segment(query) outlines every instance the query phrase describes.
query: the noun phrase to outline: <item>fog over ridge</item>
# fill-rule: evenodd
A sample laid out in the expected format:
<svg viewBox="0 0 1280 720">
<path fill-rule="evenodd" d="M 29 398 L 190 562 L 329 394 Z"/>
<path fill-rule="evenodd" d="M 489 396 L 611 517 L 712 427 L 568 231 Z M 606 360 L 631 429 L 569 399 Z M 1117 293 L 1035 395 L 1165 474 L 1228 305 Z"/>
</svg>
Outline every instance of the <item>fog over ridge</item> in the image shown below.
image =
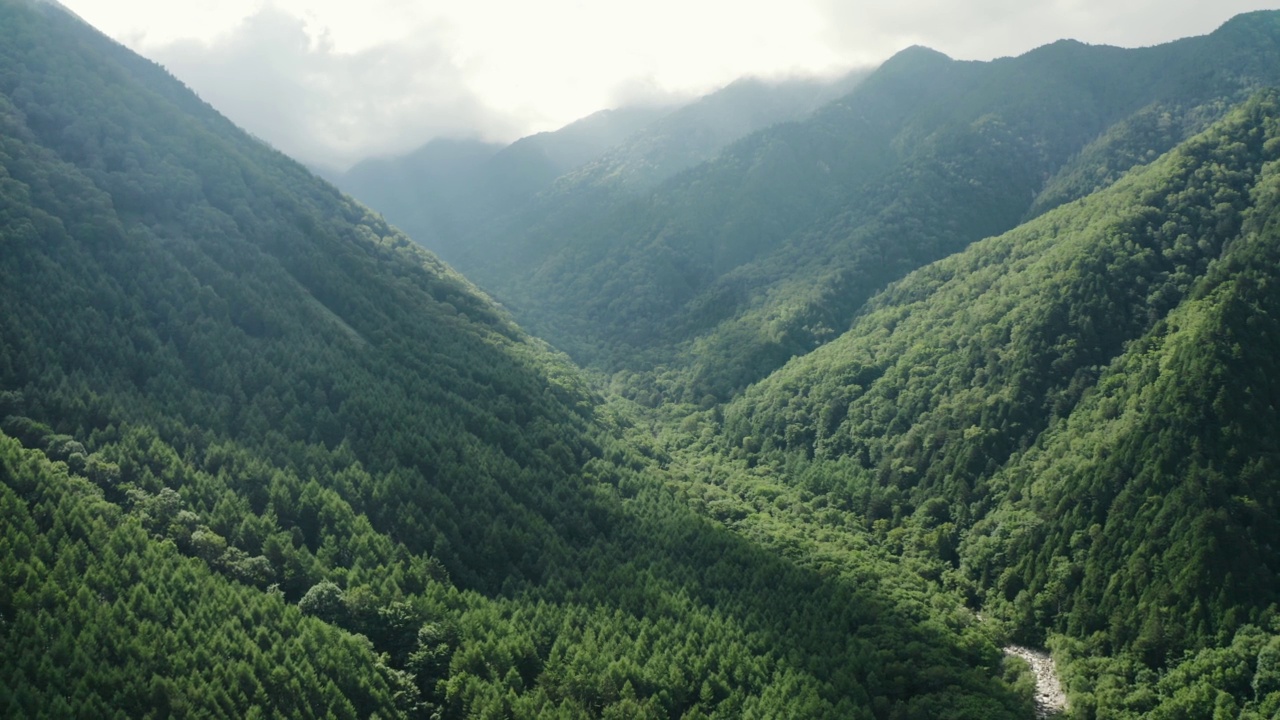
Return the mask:
<svg viewBox="0 0 1280 720">
<path fill-rule="evenodd" d="M 535 5 L 499 0 L 444 1 L 426 4 L 403 0 L 371 0 L 358 6 L 324 0 L 196 0 L 178 5 L 153 0 L 68 0 L 63 4 L 92 24 L 163 65 L 231 119 L 288 154 L 314 165 L 340 170 L 364 158 L 407 152 L 437 137 L 503 142 L 559 127 L 603 108 L 695 97 L 745 76 L 774 77 L 835 73 L 878 63 L 908 45 L 925 45 L 957 58 L 982 60 L 1020 53 L 1061 38 L 1126 46 L 1148 45 L 1212 31 L 1230 16 L 1268 5 L 1257 0 L 1155 2 L 1151 0 L 1082 0 L 1029 5 L 1008 0 L 972 0 L 963 3 L 917 0 L 888 5 L 858 0 L 745 1 L 709 0 L 692 5 L 674 0 L 581 5 L 573 0 L 549 0 Z"/>
</svg>

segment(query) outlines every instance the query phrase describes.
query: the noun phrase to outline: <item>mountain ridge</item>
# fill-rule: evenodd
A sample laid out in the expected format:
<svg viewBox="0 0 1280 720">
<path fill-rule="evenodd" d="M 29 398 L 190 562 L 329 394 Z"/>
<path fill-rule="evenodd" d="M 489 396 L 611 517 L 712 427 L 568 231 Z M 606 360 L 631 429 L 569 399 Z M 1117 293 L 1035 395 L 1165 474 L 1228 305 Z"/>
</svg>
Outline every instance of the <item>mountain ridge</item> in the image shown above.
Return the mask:
<svg viewBox="0 0 1280 720">
<path fill-rule="evenodd" d="M 452 262 L 468 265 L 493 255 L 492 238 L 509 234 L 525 223 L 546 224 L 545 214 L 588 213 L 609 201 L 632 196 L 718 152 L 725 145 L 755 129 L 805 115 L 819 105 L 823 99 L 857 83 L 861 76 L 856 70 L 840 78 L 769 81 L 747 78 L 676 107 L 625 108 L 597 113 L 561 129 L 524 138 L 507 147 L 481 171 L 466 168 L 458 179 L 463 187 L 428 183 L 418 188 L 369 181 L 361 166 L 336 179 L 341 187 L 385 210 L 389 218 Z M 610 118 L 629 113 L 638 118 L 621 132 L 607 133 L 605 142 L 586 142 L 578 128 L 604 124 Z M 415 161 L 409 156 L 380 162 L 412 175 Z M 552 163 L 544 157 L 543 145 L 559 146 L 564 157 Z M 445 219 L 440 224 L 423 217 L 423 206 Z"/>
<path fill-rule="evenodd" d="M 483 286 L 502 289 L 497 296 L 524 324 L 597 371 L 619 375 L 618 385 L 634 398 L 696 401 L 708 395 L 719 400 L 841 331 L 875 290 L 914 267 L 947 254 L 1115 178 L 1121 170 L 1073 165 L 1078 180 L 1053 182 L 1057 173 L 1101 134 L 1143 111 L 1171 113 L 1175 120 L 1155 148 L 1133 148 L 1134 163 L 1197 130 L 1275 75 L 1273 66 L 1252 62 L 1250 53 L 1276 52 L 1273 16 L 1262 14 L 1241 21 L 1261 26 L 1248 49 L 1234 46 L 1235 25 L 1200 38 L 1137 50 L 1069 44 L 987 63 L 958 62 L 922 48 L 907 51 L 804 122 L 764 130 L 658 187 L 650 196 L 584 212 L 552 210 L 485 245 L 484 261 L 463 268 Z M 1226 66 L 1240 67 L 1240 75 L 1223 78 Z M 1096 179 L 1085 188 L 1078 178 L 1092 175 Z M 1128 141 L 1144 144 L 1149 138 L 1134 134 Z"/>
</svg>

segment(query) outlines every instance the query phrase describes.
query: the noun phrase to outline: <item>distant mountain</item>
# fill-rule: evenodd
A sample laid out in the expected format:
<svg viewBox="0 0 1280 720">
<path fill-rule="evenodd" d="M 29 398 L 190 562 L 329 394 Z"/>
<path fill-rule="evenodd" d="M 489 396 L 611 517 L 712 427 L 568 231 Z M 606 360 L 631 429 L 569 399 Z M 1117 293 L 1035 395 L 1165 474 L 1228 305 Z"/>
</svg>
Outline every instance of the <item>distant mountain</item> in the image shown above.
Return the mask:
<svg viewBox="0 0 1280 720">
<path fill-rule="evenodd" d="M 657 119 L 595 159 L 573 170 L 558 181 L 556 192 L 568 194 L 586 188 L 599 187 L 636 192 L 646 190 L 681 171 L 708 160 L 729 144 L 756 131 L 778 123 L 801 119 L 824 104 L 852 90 L 870 71 L 853 71 L 836 80 L 802 79 L 771 82 L 752 78 L 742 79 Z"/>
<path fill-rule="evenodd" d="M 463 165 L 428 146 L 407 156 L 362 162 L 334 180 L 338 185 L 378 210 L 422 244 L 463 267 L 481 264 L 494 252 L 506 253 L 503 238 L 528 223 L 546 223 L 546 214 L 589 213 L 618 194 L 635 194 L 707 159 L 732 142 L 769 125 L 804 117 L 822 104 L 854 87 L 866 73 L 856 71 L 834 80 L 802 79 L 770 82 L 748 78 L 682 106 L 627 107 L 599 112 L 554 132 L 537 134 L 520 140 L 489 157 L 472 156 Z"/>
<path fill-rule="evenodd" d="M 539 158 L 544 162 L 545 170 L 540 177 L 544 182 L 553 180 L 569 170 L 592 160 L 608 149 L 624 141 L 629 137 L 672 111 L 674 106 L 666 104 L 628 106 L 599 111 L 557 130 L 540 133 L 520 139 L 504 150 L 505 162 L 514 165 L 524 158 Z"/>
<path fill-rule="evenodd" d="M 651 404 L 665 400 L 723 399 L 796 356 L 841 334 L 870 295 L 911 270 L 1111 182 L 1134 164 L 1149 161 L 1216 118 L 1257 88 L 1280 82 L 1275 15 L 1264 13 L 1239 17 L 1211 35 L 1135 51 L 1062 41 L 1021 56 L 987 63 L 957 62 L 920 47 L 894 57 L 847 95 L 802 121 L 774 126 L 739 141 L 711 160 L 675 176 L 640 198 L 576 204 L 571 195 L 476 244 L 486 252 L 461 267 L 481 285 L 492 289 L 520 320 L 580 361 L 617 376 L 629 394 Z"/>
<path fill-rule="evenodd" d="M 589 161 L 671 110 L 669 106 L 655 105 L 600 111 L 558 130 L 525 137 L 508 146 L 478 141 L 439 139 L 405 155 L 365 160 L 331 178 L 337 186 L 377 208 L 392 222 L 409 232 L 418 242 L 450 259 L 466 247 L 465 239 L 494 216 L 521 207 L 567 171 Z"/>
<path fill-rule="evenodd" d="M 365 160 L 345 172 L 332 176 L 333 183 L 356 196 L 379 198 L 380 206 L 398 226 L 414 228 L 415 238 L 425 247 L 439 246 L 442 238 L 456 237 L 468 227 L 470 213 L 479 211 L 474 189 L 484 186 L 490 175 L 486 166 L 505 146 L 473 140 L 438 139 L 432 141 L 415 151 L 403 156 Z"/>
<path fill-rule="evenodd" d="M 0 0 L 0 548 L 0 714 L 6 717 L 193 716 L 374 717 L 1025 717 L 1031 709 L 1023 681 L 950 592 L 924 585 L 888 552 L 839 549 L 838 562 L 784 554 L 701 513 L 680 491 L 681 472 L 619 405 L 606 403 L 566 359 L 531 337 L 465 279 L 358 203 L 232 125 L 165 72 L 51 6 Z M 459 143 L 432 149 L 465 161 L 488 150 Z"/>
</svg>

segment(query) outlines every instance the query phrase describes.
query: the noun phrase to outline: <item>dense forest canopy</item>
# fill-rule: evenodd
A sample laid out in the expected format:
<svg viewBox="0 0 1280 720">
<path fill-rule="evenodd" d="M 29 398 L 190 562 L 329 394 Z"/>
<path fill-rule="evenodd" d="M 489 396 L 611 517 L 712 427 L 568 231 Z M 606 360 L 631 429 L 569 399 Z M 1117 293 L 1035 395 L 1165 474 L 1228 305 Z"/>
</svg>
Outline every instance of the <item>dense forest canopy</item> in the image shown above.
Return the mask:
<svg viewBox="0 0 1280 720">
<path fill-rule="evenodd" d="M 1032 718 L 1035 680 L 1026 663 L 999 650 L 1009 641 L 1049 647 L 1058 660 L 1074 718 L 1274 717 L 1280 710 L 1277 440 L 1280 232 L 1280 98 L 1275 90 L 1280 13 L 1243 15 L 1207 37 L 1133 51 L 1063 42 L 995 63 L 964 63 L 915 47 L 850 86 L 743 86 L 696 111 L 602 117 L 516 148 L 445 142 L 424 150 L 412 182 L 439 187 L 458 173 L 478 189 L 495 158 L 532 174 L 497 172 L 526 203 L 483 227 L 439 227 L 496 260 L 474 268 L 510 311 L 372 211 L 225 120 L 169 75 L 51 4 L 0 0 L 0 660 L 0 712 L 7 717 L 109 717 Z M 778 98 L 820 98 L 833 87 L 846 93 L 801 118 L 721 141 L 781 112 Z M 760 113 L 744 125 L 724 123 L 723 107 Z M 709 134 L 681 150 L 677 140 L 700 122 Z M 524 320 L 572 356 L 525 332 Z"/>
<path fill-rule="evenodd" d="M 0 5 L 0 119 L 0 238 L 0 377 L 5 486 L 3 631 L 6 716 L 148 713 L 406 715 L 723 716 L 934 717 L 943 708 L 966 706 L 971 714 L 1018 717 L 1028 705 L 989 638 L 954 599 L 938 614 L 930 588 L 895 573 L 893 558 L 872 553 L 836 574 L 774 554 L 691 510 L 668 479 L 667 459 L 567 361 L 524 333 L 472 285 L 375 216 L 286 158 L 234 128 L 163 72 L 54 8 L 8 0 Z M 327 655 L 304 649 L 337 642 Z"/>
</svg>

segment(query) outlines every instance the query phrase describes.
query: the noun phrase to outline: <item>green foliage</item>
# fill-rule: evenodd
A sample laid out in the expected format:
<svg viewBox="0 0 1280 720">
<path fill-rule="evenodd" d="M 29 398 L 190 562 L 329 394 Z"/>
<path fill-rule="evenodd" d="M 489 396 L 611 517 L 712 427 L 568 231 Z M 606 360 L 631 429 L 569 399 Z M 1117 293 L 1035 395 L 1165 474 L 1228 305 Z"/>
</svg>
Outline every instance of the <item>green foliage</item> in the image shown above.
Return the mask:
<svg viewBox="0 0 1280 720">
<path fill-rule="evenodd" d="M 851 518 L 915 561 L 924 577 L 954 588 L 1014 637 L 1032 643 L 1055 631 L 1084 643 L 1077 657 L 1110 657 L 1148 670 L 1119 672 L 1120 664 L 1093 671 L 1129 700 L 1110 692 L 1081 703 L 1103 717 L 1124 708 L 1192 718 L 1259 707 L 1249 679 L 1196 696 L 1170 692 L 1177 680 L 1159 680 L 1185 654 L 1226 646 L 1244 625 L 1273 623 L 1277 601 L 1273 549 L 1280 536 L 1274 479 L 1277 330 L 1274 285 L 1280 241 L 1276 167 L 1280 157 L 1280 111 L 1274 93 L 1262 94 L 1198 137 L 1107 190 L 1053 211 L 1016 230 L 916 272 L 874 300 L 848 334 L 793 362 L 722 409 L 721 431 L 693 444 L 813 494 L 813 502 L 853 511 Z"/>
<path fill-rule="evenodd" d="M 918 49 L 896 58 L 852 96 L 803 122 L 754 135 L 643 199 L 605 208 L 549 252 L 524 291 L 558 281 L 574 311 L 555 318 L 616 374 L 613 385 L 657 409 L 602 397 L 566 359 L 527 335 L 472 285 L 375 216 L 229 124 L 161 71 L 50 6 L 0 0 L 0 583 L 5 716 L 198 715 L 247 716 L 1009 718 L 1032 714 L 1027 672 L 996 649 L 1007 638 L 1051 643 L 1080 717 L 1268 717 L 1280 709 L 1276 608 L 1276 298 L 1280 237 L 1280 108 L 1267 92 L 1141 170 L 1121 172 L 1213 118 L 1269 71 L 1274 14 L 1244 18 L 1203 41 L 1134 53 L 1063 43 L 992 65 L 960 64 Z M 720 397 L 769 374 L 725 406 Z M 570 212 L 530 231 L 551 234 Z"/>
<path fill-rule="evenodd" d="M 1052 639 L 1058 655 L 1068 660 L 1066 681 L 1072 689 L 1070 696 L 1075 716 L 1089 719 L 1106 717 L 1124 720 L 1143 718 L 1179 719 L 1228 717 L 1255 720 L 1274 717 L 1280 709 L 1280 694 L 1274 686 L 1271 659 L 1280 640 L 1280 636 L 1247 624 L 1219 646 L 1187 653 L 1169 662 L 1167 669 L 1155 672 L 1133 655 L 1102 656 L 1088 650 L 1085 643 L 1059 636 Z"/>
<path fill-rule="evenodd" d="M 985 558 L 974 571 L 1023 587 L 1033 596 L 1053 596 L 1053 613 L 1038 608 L 1040 622 L 1083 637 L 1105 629 L 1108 648 L 1133 650 L 1149 664 L 1157 667 L 1184 648 L 1225 641 L 1244 622 L 1263 622 L 1274 613 L 1276 569 L 1268 546 L 1279 536 L 1274 438 L 1275 348 L 1277 307 L 1271 290 L 1277 259 L 1274 155 L 1248 193 L 1253 202 L 1238 236 L 1195 286 L 1190 297 L 1110 365 L 1087 400 L 994 483 L 1007 495 L 1002 508 L 981 525 L 979 538 L 1010 514 L 1029 515 L 1040 520 L 1003 543 L 1003 562 Z M 1277 148 L 1273 118 L 1257 145 Z"/>
<path fill-rule="evenodd" d="M 386 668 L 365 641 L 303 617 L 278 594 L 265 594 L 225 579 L 199 561 L 183 557 L 171 542 L 157 541 L 138 520 L 102 498 L 102 491 L 38 451 L 24 450 L 17 441 L 0 434 L 0 567 L 5 575 L 0 596 L 0 638 L 6 651 L 0 678 L 6 690 L 0 709 L 6 717 L 89 717 L 208 714 L 245 717 L 253 710 L 295 717 L 362 717 L 396 712 Z"/>
<path fill-rule="evenodd" d="M 689 509 L 666 456 L 615 408 L 603 405 L 575 367 L 526 335 L 469 283 L 351 200 L 226 122 L 161 71 L 50 6 L 0 0 L 0 307 L 0 408 L 4 413 L 0 451 L 38 469 L 1 472 L 5 520 L 3 628 L 6 715 L 96 716 L 161 714 L 394 716 L 929 717 L 963 692 L 967 717 L 1017 717 L 1027 709 L 1001 678 L 994 647 L 965 616 L 939 611 L 923 585 L 878 591 L 893 562 L 837 576 L 777 555 Z M 45 507 L 65 487 L 86 503 Z"/>
</svg>

